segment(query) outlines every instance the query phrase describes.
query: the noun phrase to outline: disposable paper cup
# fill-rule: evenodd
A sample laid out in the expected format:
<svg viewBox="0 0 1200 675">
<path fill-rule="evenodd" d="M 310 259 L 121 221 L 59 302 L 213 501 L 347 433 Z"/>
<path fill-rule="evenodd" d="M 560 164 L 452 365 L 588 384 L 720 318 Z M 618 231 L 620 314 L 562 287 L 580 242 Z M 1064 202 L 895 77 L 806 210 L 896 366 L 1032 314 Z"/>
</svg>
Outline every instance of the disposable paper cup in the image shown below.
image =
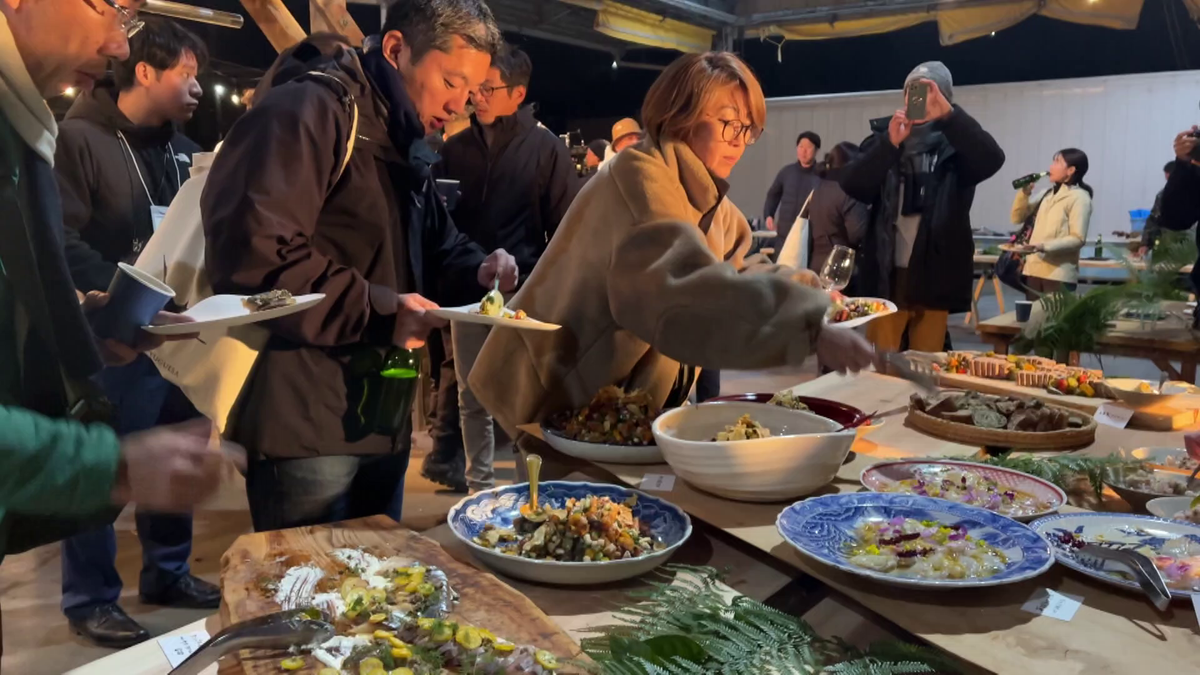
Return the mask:
<svg viewBox="0 0 1200 675">
<path fill-rule="evenodd" d="M 1033 305 L 1032 301 L 1017 301 L 1015 310 L 1016 314 L 1016 320 L 1023 323 L 1028 321 L 1030 318 Z"/>
<path fill-rule="evenodd" d="M 454 210 L 460 195 L 459 187 L 461 183 L 457 180 L 445 179 L 438 179 L 436 182 L 439 193 L 445 202 L 448 210 Z"/>
<path fill-rule="evenodd" d="M 124 263 L 118 263 L 119 270 L 108 287 L 109 302 L 92 316 L 92 326 L 96 335 L 102 338 L 110 338 L 129 345 L 135 344 L 137 332 L 142 326 L 149 325 L 156 314 L 176 295 L 169 286 L 144 272 Z"/>
</svg>

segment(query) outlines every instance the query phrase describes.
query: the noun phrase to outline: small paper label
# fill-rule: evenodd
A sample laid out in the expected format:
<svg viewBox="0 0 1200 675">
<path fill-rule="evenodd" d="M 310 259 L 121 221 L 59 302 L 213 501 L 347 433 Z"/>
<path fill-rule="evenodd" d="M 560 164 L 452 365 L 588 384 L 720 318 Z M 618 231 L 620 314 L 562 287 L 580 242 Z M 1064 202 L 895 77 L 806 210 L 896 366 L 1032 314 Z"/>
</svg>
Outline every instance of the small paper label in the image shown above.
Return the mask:
<svg viewBox="0 0 1200 675">
<path fill-rule="evenodd" d="M 675 482 L 676 476 L 672 475 L 654 474 L 646 474 L 643 478 L 640 486 L 642 490 L 655 491 L 672 491 Z"/>
<path fill-rule="evenodd" d="M 172 668 L 176 668 L 193 653 L 199 649 L 210 637 L 206 631 L 200 631 L 195 633 L 161 637 L 157 641 Z"/>
<path fill-rule="evenodd" d="M 1098 408 L 1094 416 L 1097 423 L 1117 428 L 1125 428 L 1131 419 L 1135 411 L 1133 409 L 1114 403 L 1105 403 Z"/>
<path fill-rule="evenodd" d="M 1082 604 L 1083 597 L 1065 594 L 1052 590 L 1043 588 L 1037 590 L 1021 608 L 1025 611 L 1037 615 L 1053 618 L 1064 621 L 1070 621 Z"/>
</svg>

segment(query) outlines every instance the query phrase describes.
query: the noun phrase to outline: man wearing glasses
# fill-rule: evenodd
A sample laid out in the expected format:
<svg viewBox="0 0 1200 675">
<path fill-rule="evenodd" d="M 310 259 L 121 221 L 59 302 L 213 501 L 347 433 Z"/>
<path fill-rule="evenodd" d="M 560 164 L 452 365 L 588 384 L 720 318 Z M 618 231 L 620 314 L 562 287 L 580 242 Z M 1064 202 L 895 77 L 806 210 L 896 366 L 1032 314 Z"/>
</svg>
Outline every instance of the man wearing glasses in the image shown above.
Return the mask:
<svg viewBox="0 0 1200 675">
<path fill-rule="evenodd" d="M 435 167 L 439 177 L 460 181 L 461 196 L 451 214 L 458 229 L 488 250 L 500 247 L 515 255 L 523 281 L 534 268 L 581 185 L 564 142 L 536 121 L 534 106 L 525 102 L 532 71 L 530 59 L 521 49 L 508 45 L 494 57 L 486 79 L 480 87 L 469 129 L 447 140 L 441 153 L 444 160 Z M 459 324 L 453 327 L 453 355 L 458 383 L 463 442 L 470 464 L 465 477 L 466 487 L 477 490 L 494 487 L 492 464 L 494 450 L 491 418 L 476 401 L 464 381 L 488 332 L 475 325 Z M 422 473 L 428 479 L 462 490 L 464 481 L 464 461 L 461 448 L 452 456 L 446 456 L 452 449 L 439 447 L 427 457 Z"/>
<path fill-rule="evenodd" d="M 87 90 L 104 74 L 109 60 L 125 60 L 129 55 L 127 36 L 141 27 L 132 10 L 99 0 L 0 1 L 0 175 L 5 176 L 0 196 L 0 330 L 0 555 L 18 553 L 111 520 L 115 508 L 131 501 L 158 511 L 185 512 L 210 495 L 220 482 L 223 453 L 208 449 L 208 426 L 154 429 L 120 438 L 103 423 L 105 405 L 90 379 L 106 364 L 123 365 L 157 343 L 143 335 L 134 346 L 94 341 L 64 260 L 60 192 L 52 171 L 58 129 L 44 98 L 74 86 Z M 85 311 L 108 300 L 96 292 L 82 305 Z"/>
<path fill-rule="evenodd" d="M 80 92 L 61 126 L 55 168 L 62 194 L 68 263 L 76 288 L 84 292 L 107 290 L 120 262 L 133 263 L 189 174 L 192 154 L 201 148 L 175 128 L 191 119 L 203 92 L 196 77 L 207 61 L 207 48 L 199 38 L 171 20 L 151 16 L 130 41 L 130 57 L 113 64 L 114 81 L 98 83 L 92 92 Z M 123 585 L 114 564 L 118 546 L 112 526 L 72 537 L 63 543 L 63 611 L 75 631 L 102 646 L 122 648 L 147 639 L 150 634 L 117 605 Z M 139 586 L 141 599 L 149 604 L 216 609 L 220 599 L 219 588 L 190 575 L 191 515 L 150 513 L 143 509 L 136 516 L 138 538 L 142 545 L 144 565 Z M 98 379 L 116 410 L 114 426 L 121 435 L 198 416 L 180 390 L 165 380 L 149 357 L 143 356 L 126 366 L 106 369 Z"/>
</svg>

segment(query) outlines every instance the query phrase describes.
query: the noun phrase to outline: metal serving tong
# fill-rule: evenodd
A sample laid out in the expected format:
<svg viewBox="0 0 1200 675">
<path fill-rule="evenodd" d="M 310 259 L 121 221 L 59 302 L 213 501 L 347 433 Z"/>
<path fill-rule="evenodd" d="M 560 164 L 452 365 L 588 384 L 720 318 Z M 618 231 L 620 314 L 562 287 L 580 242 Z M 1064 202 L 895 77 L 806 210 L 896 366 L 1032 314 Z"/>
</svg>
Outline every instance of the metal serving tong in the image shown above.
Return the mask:
<svg viewBox="0 0 1200 675">
<path fill-rule="evenodd" d="M 336 633 L 334 627 L 322 618 L 312 618 L 322 614 L 317 610 L 307 609 L 274 613 L 229 626 L 211 638 L 168 675 L 198 675 L 210 665 L 217 662 L 222 656 L 244 649 L 287 649 L 291 647 L 326 642 Z"/>
<path fill-rule="evenodd" d="M 1094 544 L 1087 544 L 1073 553 L 1078 557 L 1088 559 L 1085 563 L 1098 570 L 1127 572 L 1131 574 L 1153 605 L 1160 611 L 1165 611 L 1171 600 L 1171 595 L 1160 572 L 1147 557 L 1134 552 L 1105 547 Z"/>
<path fill-rule="evenodd" d="M 890 373 L 913 383 L 926 394 L 936 391 L 938 387 L 938 379 L 930 363 L 899 353 L 889 353 L 884 355 L 885 362 L 888 364 Z"/>
</svg>

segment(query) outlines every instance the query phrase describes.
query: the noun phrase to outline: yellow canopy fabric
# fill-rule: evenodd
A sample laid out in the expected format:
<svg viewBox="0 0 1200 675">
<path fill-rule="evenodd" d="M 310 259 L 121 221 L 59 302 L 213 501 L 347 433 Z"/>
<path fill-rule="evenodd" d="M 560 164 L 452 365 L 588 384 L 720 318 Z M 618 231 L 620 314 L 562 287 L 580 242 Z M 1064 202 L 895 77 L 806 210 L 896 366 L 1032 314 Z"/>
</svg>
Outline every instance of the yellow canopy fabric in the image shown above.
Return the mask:
<svg viewBox="0 0 1200 675">
<path fill-rule="evenodd" d="M 597 11 L 594 27 L 596 31 L 615 38 L 642 45 L 672 49 L 684 52 L 702 52 L 711 50 L 715 31 L 706 29 L 607 0 L 602 0 L 598 3 L 590 3 Z M 578 1 L 570 4 L 583 4 Z"/>
<path fill-rule="evenodd" d="M 1010 3 L 917 12 L 887 16 L 833 21 L 827 23 L 799 24 L 761 27 L 747 33 L 760 36 L 782 36 L 787 39 L 823 39 L 876 34 L 905 28 L 928 21 L 938 21 L 941 45 L 952 45 L 1010 27 L 1035 14 L 1069 22 L 1128 30 L 1136 28 L 1144 0 L 1020 0 Z M 1200 0 L 1184 0 L 1192 12 L 1200 15 Z"/>
</svg>

